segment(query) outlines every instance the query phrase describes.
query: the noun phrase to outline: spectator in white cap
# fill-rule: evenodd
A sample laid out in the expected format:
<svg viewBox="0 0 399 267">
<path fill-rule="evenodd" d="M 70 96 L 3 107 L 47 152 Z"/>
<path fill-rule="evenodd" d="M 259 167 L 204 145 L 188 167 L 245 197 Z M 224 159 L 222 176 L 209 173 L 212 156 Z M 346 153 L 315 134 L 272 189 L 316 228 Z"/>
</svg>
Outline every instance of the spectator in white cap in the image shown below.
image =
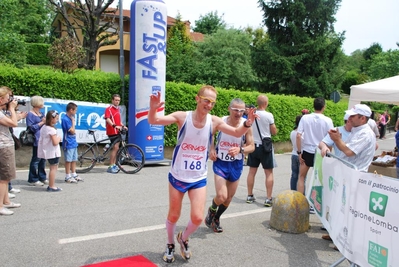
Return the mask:
<svg viewBox="0 0 399 267">
<path fill-rule="evenodd" d="M 352 126 L 351 133 L 345 143 L 344 141 L 343 141 L 339 130 L 333 129 L 328 132 L 330 136 L 339 150 L 345 155 L 341 158 L 355 165 L 359 171 L 367 172 L 370 164 L 373 159 L 376 146 L 376 140 L 374 132 L 371 129 L 368 124 L 368 120 L 371 115 L 371 110 L 366 104 L 357 104 L 351 109 L 345 112 L 349 116 L 348 120 Z"/>
</svg>

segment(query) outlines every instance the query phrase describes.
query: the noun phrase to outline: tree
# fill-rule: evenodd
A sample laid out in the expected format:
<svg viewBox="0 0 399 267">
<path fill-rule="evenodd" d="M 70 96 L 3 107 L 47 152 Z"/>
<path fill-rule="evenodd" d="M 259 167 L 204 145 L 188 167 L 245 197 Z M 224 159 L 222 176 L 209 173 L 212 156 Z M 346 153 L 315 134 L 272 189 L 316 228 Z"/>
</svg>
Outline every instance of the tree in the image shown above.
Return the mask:
<svg viewBox="0 0 399 267">
<path fill-rule="evenodd" d="M 219 18 L 217 10 L 213 12 L 209 12 L 203 16 L 201 14 L 199 19 L 195 21 L 195 27 L 193 28 L 194 32 L 199 32 L 205 34 L 211 34 L 215 33 L 218 29 L 224 29 L 226 28 L 226 24 L 223 18 L 223 13 Z"/>
<path fill-rule="evenodd" d="M 66 27 L 67 34 L 72 38 L 76 38 L 80 35 L 77 34 L 78 29 L 82 34 L 83 40 L 77 39 L 86 52 L 86 56 L 82 64 L 83 67 L 90 70 L 94 68 L 96 64 L 96 56 L 97 52 L 100 47 L 115 44 L 118 40 L 118 25 L 115 25 L 114 21 L 116 17 L 115 14 L 118 9 L 109 9 L 110 5 L 116 0 L 97 0 L 95 4 L 93 0 L 73 0 L 69 2 L 65 2 L 62 0 L 48 0 L 50 4 L 54 6 L 57 11 L 63 18 L 62 22 Z M 73 12 L 68 12 L 69 9 Z"/>
<path fill-rule="evenodd" d="M 186 29 L 186 25 L 181 21 L 181 15 L 177 14 L 175 23 L 168 31 L 167 49 L 166 60 L 166 81 L 184 82 L 189 83 L 193 83 L 195 78 L 195 74 L 194 73 L 196 64 L 194 60 L 194 55 L 196 50 L 188 34 Z"/>
<path fill-rule="evenodd" d="M 26 63 L 26 50 L 23 36 L 16 33 L 4 32 L 0 31 L 0 63 L 6 63 L 14 65 L 17 67 L 22 68 Z"/>
<path fill-rule="evenodd" d="M 17 1 L 13 0 L 1 0 L 0 4 L 0 62 L 3 63 L 12 64 L 18 67 L 22 67 L 26 62 L 26 51 L 24 45 L 24 37 L 14 31 L 15 24 L 17 26 L 18 21 L 14 22 L 13 19 L 17 18 L 18 10 Z"/>
<path fill-rule="evenodd" d="M 256 79 L 256 77 L 251 66 L 251 54 L 250 45 L 252 41 L 252 36 L 241 30 L 233 29 L 219 29 L 217 32 L 205 38 L 204 42 L 198 43 L 199 55 L 198 61 L 199 66 L 198 69 L 201 70 L 197 75 L 196 79 L 196 83 L 210 84 L 217 86 L 226 88 L 245 89 L 250 88 Z"/>
<path fill-rule="evenodd" d="M 51 11 L 47 6 L 47 0 L 2 0 L 0 3 L 0 31 L 5 32 L 5 31 L 24 36 L 24 40 L 29 43 L 42 43 L 48 41 L 48 34 L 51 22 L 51 18 L 49 15 Z"/>
<path fill-rule="evenodd" d="M 365 71 L 367 75 L 369 75 L 372 80 L 376 80 L 386 78 L 393 76 L 399 75 L 399 50 L 389 50 L 385 52 L 378 53 L 372 56 L 368 67 Z"/>
<path fill-rule="evenodd" d="M 366 72 L 367 70 L 370 66 L 372 57 L 383 52 L 382 47 L 379 43 L 373 43 L 370 47 L 365 50 L 364 49 L 363 56 L 364 60 L 362 65 L 361 67 L 361 71 Z"/>
<path fill-rule="evenodd" d="M 382 52 L 383 52 L 382 46 L 378 43 L 373 43 L 372 45 L 363 52 L 363 56 L 365 60 L 370 60 L 373 56 Z"/>
<path fill-rule="evenodd" d="M 64 37 L 56 39 L 52 44 L 50 48 L 48 53 L 51 60 L 51 65 L 56 69 L 58 69 L 64 72 L 71 73 L 77 68 L 80 60 L 85 57 L 85 52 L 76 39 L 68 36 L 64 36 Z"/>
<path fill-rule="evenodd" d="M 328 97 L 332 91 L 340 87 L 343 77 L 338 66 L 342 57 L 340 48 L 344 39 L 344 34 L 335 34 L 333 24 L 335 20 L 334 16 L 342 0 L 299 0 L 295 1 L 283 0 L 273 0 L 269 1 L 259 0 L 258 2 L 264 13 L 264 23 L 267 28 L 270 41 L 263 43 L 259 46 L 254 48 L 253 55 L 254 66 L 259 77 L 264 77 L 263 89 L 276 93 L 287 93 L 302 96 L 317 96 Z"/>
</svg>

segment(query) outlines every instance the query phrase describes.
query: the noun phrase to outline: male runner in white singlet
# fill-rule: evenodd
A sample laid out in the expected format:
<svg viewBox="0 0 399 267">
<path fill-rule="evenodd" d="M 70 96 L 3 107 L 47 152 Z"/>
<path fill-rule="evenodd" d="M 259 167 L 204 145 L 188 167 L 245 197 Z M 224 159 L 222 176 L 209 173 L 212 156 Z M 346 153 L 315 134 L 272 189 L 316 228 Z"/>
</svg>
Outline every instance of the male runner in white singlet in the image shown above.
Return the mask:
<svg viewBox="0 0 399 267">
<path fill-rule="evenodd" d="M 181 247 L 181 256 L 186 260 L 191 258 L 191 252 L 188 246 L 188 240 L 190 235 L 195 232 L 200 225 L 203 219 L 206 197 L 207 162 L 209 149 L 213 135 L 217 130 L 238 137 L 244 135 L 250 128 L 256 116 L 253 109 L 249 110 L 248 118 L 241 126 L 237 128 L 227 125 L 221 118 L 209 114 L 216 102 L 217 93 L 214 87 L 210 86 L 203 86 L 195 97 L 197 104 L 195 111 L 177 111 L 165 116 L 157 116 L 157 110 L 163 106 L 164 102 L 161 101 L 161 93 L 150 95 L 150 107 L 148 117 L 148 123 L 158 125 L 168 125 L 176 123 L 178 127 L 177 142 L 173 155 L 171 169 L 169 175 L 169 209 L 166 224 L 167 236 L 168 236 L 166 252 L 163 257 L 165 262 L 172 262 L 175 260 L 174 255 L 174 234 L 177 222 L 181 213 L 182 201 L 185 193 L 187 192 L 190 200 L 190 219 L 184 231 L 178 233 L 177 240 Z"/>
<path fill-rule="evenodd" d="M 216 196 L 213 198 L 212 203 L 208 210 L 208 213 L 205 219 L 205 225 L 217 233 L 223 232 L 223 229 L 220 225 L 220 217 L 228 207 L 232 199 L 236 192 L 243 169 L 244 154 L 250 153 L 255 150 L 254 142 L 252 134 L 252 128 L 246 134 L 240 137 L 236 137 L 219 132 L 217 138 L 216 149 L 211 149 L 210 159 L 214 161 L 213 166 L 215 184 Z M 235 98 L 230 103 L 228 108 L 230 115 L 222 118 L 228 125 L 235 127 L 241 126 L 245 120 L 242 116 L 245 110 L 245 104 L 240 98 Z"/>
</svg>

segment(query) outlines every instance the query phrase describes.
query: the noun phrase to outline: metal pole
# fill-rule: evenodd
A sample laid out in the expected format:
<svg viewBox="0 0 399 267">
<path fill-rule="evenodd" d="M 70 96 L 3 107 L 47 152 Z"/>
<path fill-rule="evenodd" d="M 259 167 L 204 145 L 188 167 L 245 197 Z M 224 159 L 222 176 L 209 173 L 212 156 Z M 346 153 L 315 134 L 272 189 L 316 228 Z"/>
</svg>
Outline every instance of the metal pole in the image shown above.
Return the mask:
<svg viewBox="0 0 399 267">
<path fill-rule="evenodd" d="M 119 14 L 120 12 L 119 20 L 119 24 L 120 30 L 119 34 L 120 46 L 120 68 L 121 88 L 121 104 L 125 105 L 124 98 L 125 93 L 124 76 L 124 69 L 125 65 L 124 60 L 124 46 L 123 37 L 124 39 L 123 32 L 124 34 L 123 27 L 123 0 L 119 0 Z"/>
</svg>

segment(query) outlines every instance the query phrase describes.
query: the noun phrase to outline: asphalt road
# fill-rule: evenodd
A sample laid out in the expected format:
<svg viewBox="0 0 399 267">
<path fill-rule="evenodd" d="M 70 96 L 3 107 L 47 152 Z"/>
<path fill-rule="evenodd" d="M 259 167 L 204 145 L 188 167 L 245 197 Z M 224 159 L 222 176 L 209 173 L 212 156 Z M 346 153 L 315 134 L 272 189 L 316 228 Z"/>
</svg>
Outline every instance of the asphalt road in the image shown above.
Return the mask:
<svg viewBox="0 0 399 267">
<path fill-rule="evenodd" d="M 256 177 L 254 193 L 258 200 L 252 204 L 245 203 L 246 195 L 246 176 L 249 168 L 245 167 L 237 192 L 230 206 L 220 220 L 225 232 L 218 234 L 214 233 L 203 224 L 190 239 L 190 246 L 193 253 L 192 258 L 187 264 L 177 253 L 175 262 L 171 264 L 164 263 L 162 257 L 166 243 L 165 220 L 168 208 L 167 175 L 170 166 L 162 165 L 146 166 L 138 174 L 130 175 L 120 173 L 115 175 L 107 174 L 104 167 L 97 166 L 89 173 L 81 175 L 86 180 L 78 184 L 65 184 L 63 180 L 63 168 L 58 171 L 56 184 L 63 188 L 63 192 L 47 193 L 44 187 L 32 187 L 27 184 L 27 171 L 19 170 L 13 186 L 22 190 L 14 201 L 22 204 L 12 216 L 0 216 L 0 231 L 1 235 L 0 266 L 7 267 L 31 267 L 80 266 L 93 263 L 141 254 L 159 266 L 310 266 L 329 266 L 341 258 L 341 254 L 332 249 L 332 243 L 321 239 L 323 232 L 320 228 L 321 224 L 315 215 L 310 215 L 311 230 L 303 234 L 291 234 L 279 232 L 269 227 L 270 209 L 263 206 L 265 193 L 263 172 L 259 171 Z M 275 182 L 273 196 L 289 188 L 290 170 L 290 154 L 276 155 L 278 166 L 275 170 Z M 189 214 L 189 202 L 186 195 L 183 205 L 182 215 L 177 225 L 177 230 L 183 230 L 187 223 Z M 391 150 L 395 147 L 394 133 L 389 133 L 386 140 L 378 140 L 380 147 L 376 154 L 383 150 Z M 210 167 L 208 189 L 208 206 L 214 194 L 213 174 Z M 346 260 L 338 266 L 350 266 Z"/>
</svg>

